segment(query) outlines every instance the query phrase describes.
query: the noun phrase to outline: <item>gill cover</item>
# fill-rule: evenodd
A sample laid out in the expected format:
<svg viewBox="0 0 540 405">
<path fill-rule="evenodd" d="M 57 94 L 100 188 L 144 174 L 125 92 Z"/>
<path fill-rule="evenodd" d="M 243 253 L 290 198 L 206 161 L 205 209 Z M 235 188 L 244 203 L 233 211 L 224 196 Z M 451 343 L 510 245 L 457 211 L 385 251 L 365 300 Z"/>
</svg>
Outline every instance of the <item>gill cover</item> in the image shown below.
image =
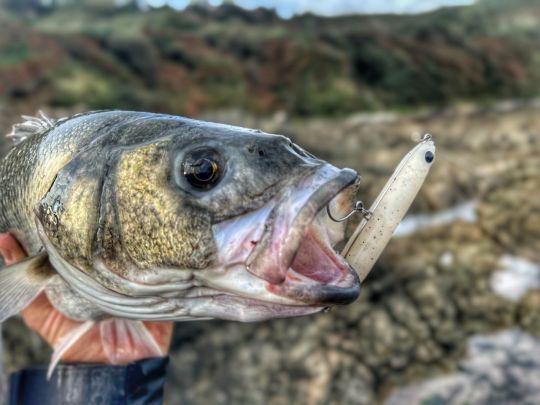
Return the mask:
<svg viewBox="0 0 540 405">
<path fill-rule="evenodd" d="M 144 275 L 144 269 L 169 268 L 194 268 L 206 266 L 212 258 L 211 251 L 212 245 L 209 216 L 202 215 L 194 216 L 191 208 L 184 205 L 170 185 L 168 140 L 161 140 L 150 144 L 100 147 L 96 145 L 78 154 L 59 172 L 51 188 L 36 208 L 36 215 L 43 233 L 62 259 L 115 290 L 123 292 L 123 279 L 137 281 L 151 281 L 152 274 Z M 209 248 L 182 243 L 182 238 L 187 232 Z"/>
</svg>

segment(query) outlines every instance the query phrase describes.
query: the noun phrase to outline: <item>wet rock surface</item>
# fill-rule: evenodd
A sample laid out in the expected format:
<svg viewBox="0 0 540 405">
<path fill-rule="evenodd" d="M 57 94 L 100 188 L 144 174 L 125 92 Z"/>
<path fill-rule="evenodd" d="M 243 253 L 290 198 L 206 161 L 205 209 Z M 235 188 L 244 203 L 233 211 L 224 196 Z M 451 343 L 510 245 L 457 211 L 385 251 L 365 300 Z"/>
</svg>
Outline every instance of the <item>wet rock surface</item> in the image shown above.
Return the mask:
<svg viewBox="0 0 540 405">
<path fill-rule="evenodd" d="M 468 344 L 467 357 L 459 363 L 459 371 L 451 375 L 431 380 L 399 390 L 393 394 L 385 401 L 385 405 L 414 404 L 464 404 L 468 403 L 481 404 L 531 404 L 540 402 L 540 342 L 531 336 L 519 330 L 515 329 L 492 335 L 481 335 L 471 338 Z"/>
<path fill-rule="evenodd" d="M 455 221 L 392 240 L 376 267 L 366 280 L 359 300 L 351 305 L 309 317 L 248 324 L 215 321 L 177 324 L 173 348 L 166 402 L 194 404 L 219 403 L 319 404 L 346 403 L 369 404 L 394 394 L 397 387 L 460 370 L 468 339 L 475 335 L 495 332 L 518 325 L 533 336 L 540 336 L 540 292 L 532 289 L 516 303 L 496 295 L 489 283 L 502 255 L 511 254 L 539 262 L 540 199 L 534 197 L 540 187 L 540 105 L 516 105 L 481 110 L 465 108 L 436 114 L 355 116 L 343 121 L 328 120 L 290 121 L 282 116 L 261 120 L 240 116 L 210 116 L 206 118 L 238 124 L 286 134 L 310 151 L 340 166 L 348 166 L 359 170 L 363 178 L 360 196 L 369 206 L 401 158 L 426 131 L 433 134 L 437 144 L 437 159 L 427 181 L 411 210 L 416 213 L 434 213 L 471 199 L 476 201 L 477 222 Z M 48 353 L 18 321 L 11 321 L 4 330 L 10 369 L 47 359 Z M 511 389 L 511 380 L 501 379 L 497 390 Z"/>
</svg>

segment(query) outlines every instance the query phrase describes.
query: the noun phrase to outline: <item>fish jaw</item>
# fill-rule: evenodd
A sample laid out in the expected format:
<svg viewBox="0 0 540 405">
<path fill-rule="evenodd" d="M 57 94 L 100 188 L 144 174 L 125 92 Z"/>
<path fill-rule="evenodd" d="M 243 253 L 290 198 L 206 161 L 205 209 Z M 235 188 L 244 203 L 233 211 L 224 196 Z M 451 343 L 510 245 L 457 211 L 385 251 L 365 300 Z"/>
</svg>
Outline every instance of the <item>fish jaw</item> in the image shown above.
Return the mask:
<svg viewBox="0 0 540 405">
<path fill-rule="evenodd" d="M 335 214 L 340 215 L 350 209 L 352 196 L 358 187 L 359 179 L 357 173 L 349 169 L 341 170 L 326 164 L 315 170 L 259 209 L 227 221 L 216 224 L 213 229 L 220 263 L 218 267 L 195 272 L 195 276 L 202 283 L 239 299 L 254 300 L 266 303 L 260 308 L 266 308 L 276 316 L 289 316 L 291 306 L 299 307 L 294 313 L 312 313 L 331 305 L 348 304 L 358 297 L 360 285 L 357 275 L 344 259 L 331 248 L 344 237 L 344 225 L 330 220 L 325 208 L 329 205 Z"/>
</svg>

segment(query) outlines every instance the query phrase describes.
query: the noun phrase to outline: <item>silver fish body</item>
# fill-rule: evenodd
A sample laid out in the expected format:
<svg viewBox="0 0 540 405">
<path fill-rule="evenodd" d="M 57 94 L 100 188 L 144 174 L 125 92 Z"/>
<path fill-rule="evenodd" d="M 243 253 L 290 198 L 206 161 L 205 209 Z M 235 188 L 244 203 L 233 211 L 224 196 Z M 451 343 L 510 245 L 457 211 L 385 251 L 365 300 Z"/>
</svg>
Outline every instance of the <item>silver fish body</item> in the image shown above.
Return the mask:
<svg viewBox="0 0 540 405">
<path fill-rule="evenodd" d="M 359 277 L 331 247 L 344 237 L 343 225 L 330 221 L 324 208 L 330 204 L 334 213 L 347 212 L 360 179 L 352 169 L 339 169 L 311 155 L 284 137 L 253 130 L 159 114 L 119 111 L 83 113 L 67 119 L 36 124 L 38 130 L 16 146 L 0 164 L 0 232 L 10 232 L 16 236 L 31 257 L 26 261 L 0 270 L 0 321 L 18 312 L 44 289 L 55 308 L 75 320 L 93 320 L 111 316 L 147 320 L 175 320 L 217 318 L 250 321 L 318 312 L 327 306 L 352 302 L 359 294 Z"/>
</svg>

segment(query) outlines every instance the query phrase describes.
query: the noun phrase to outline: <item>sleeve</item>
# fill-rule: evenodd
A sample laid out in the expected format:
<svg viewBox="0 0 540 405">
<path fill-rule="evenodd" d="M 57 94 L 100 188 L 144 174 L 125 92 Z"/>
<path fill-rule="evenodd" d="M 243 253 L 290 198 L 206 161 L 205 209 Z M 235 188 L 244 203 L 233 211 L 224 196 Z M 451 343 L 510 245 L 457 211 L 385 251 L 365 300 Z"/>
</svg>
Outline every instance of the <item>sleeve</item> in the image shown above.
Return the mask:
<svg viewBox="0 0 540 405">
<path fill-rule="evenodd" d="M 124 366 L 81 364 L 59 364 L 49 381 L 46 377 L 47 371 L 46 367 L 24 369 L 10 376 L 9 399 L 8 405 L 31 405 L 84 404 L 88 405 L 109 404 L 113 405 L 152 404 L 161 404 L 163 397 L 163 388 L 169 359 L 160 357 L 141 360 Z"/>
</svg>

